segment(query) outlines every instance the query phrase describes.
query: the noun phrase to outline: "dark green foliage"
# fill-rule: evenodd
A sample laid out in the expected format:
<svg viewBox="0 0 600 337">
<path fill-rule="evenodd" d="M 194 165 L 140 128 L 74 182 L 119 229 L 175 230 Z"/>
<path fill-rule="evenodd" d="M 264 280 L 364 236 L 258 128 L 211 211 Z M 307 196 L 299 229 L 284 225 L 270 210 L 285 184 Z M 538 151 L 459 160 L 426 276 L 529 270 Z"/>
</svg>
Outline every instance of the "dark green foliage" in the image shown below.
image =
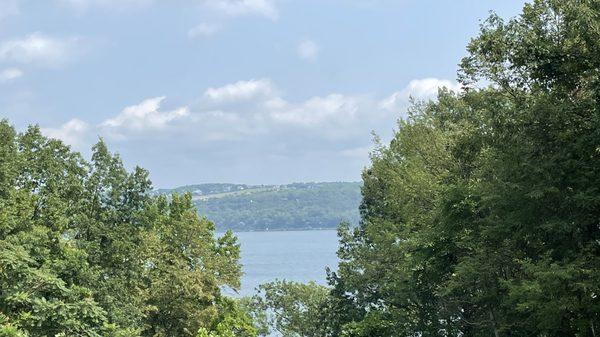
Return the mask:
<svg viewBox="0 0 600 337">
<path fill-rule="evenodd" d="M 312 229 L 335 228 L 342 220 L 357 225 L 359 216 L 357 209 L 360 202 L 360 183 L 342 182 L 331 183 L 298 183 L 278 186 L 268 185 L 253 186 L 247 185 L 221 184 L 208 184 L 184 186 L 173 190 L 159 190 L 158 193 L 179 193 L 188 192 L 192 193 L 195 204 L 200 214 L 215 222 L 218 230 L 242 230 L 240 231 Z"/>
<path fill-rule="evenodd" d="M 481 34 L 469 44 L 470 55 L 463 60 L 460 75 L 465 91 L 457 95 L 441 90 L 437 102 L 415 104 L 388 146 L 379 146 L 372 157 L 372 164 L 363 174 L 364 185 L 360 227 L 354 229 L 342 227 L 339 255 L 342 261 L 338 272 L 332 275 L 332 296 L 337 299 L 335 312 L 342 313 L 329 323 L 335 336 L 597 336 L 600 321 L 600 76 L 600 2 L 593 0 L 569 1 L 540 0 L 525 6 L 522 16 L 507 22 L 493 15 L 483 24 Z M 490 84 L 483 89 L 475 84 Z"/>
<path fill-rule="evenodd" d="M 119 157 L 110 153 L 101 140 L 93 149 L 92 161 L 88 163 L 59 141 L 43 137 L 36 126 L 19 135 L 5 120 L 0 125 L 0 336 L 195 336 L 201 327 L 209 330 L 224 317 L 235 314 L 234 306 L 222 306 L 227 301 L 219 294 L 222 286 L 238 288 L 241 269 L 239 263 L 239 246 L 231 233 L 215 239 L 213 223 L 199 218 L 190 196 L 153 197 L 147 172 L 139 168 L 130 173 L 125 170 Z M 257 331 L 251 330 L 246 336 L 255 335 Z"/>
</svg>

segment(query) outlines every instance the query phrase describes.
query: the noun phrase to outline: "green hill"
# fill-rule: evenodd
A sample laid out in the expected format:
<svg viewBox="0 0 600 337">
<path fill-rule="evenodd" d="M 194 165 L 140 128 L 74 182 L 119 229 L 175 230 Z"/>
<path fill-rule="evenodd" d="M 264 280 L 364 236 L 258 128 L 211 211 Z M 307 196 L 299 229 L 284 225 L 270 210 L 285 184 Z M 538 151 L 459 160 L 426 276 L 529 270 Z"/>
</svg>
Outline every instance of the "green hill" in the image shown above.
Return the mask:
<svg viewBox="0 0 600 337">
<path fill-rule="evenodd" d="M 241 231 L 319 229 L 334 228 L 342 221 L 347 221 L 353 224 L 357 223 L 359 218 L 358 209 L 361 198 L 360 189 L 362 183 L 354 182 L 328 182 L 326 183 L 297 183 L 285 185 L 254 185 L 215 183 L 182 186 L 174 189 L 160 189 L 157 193 L 165 194 L 190 192 L 192 196 L 200 214 L 215 222 L 219 230 L 231 229 Z"/>
</svg>

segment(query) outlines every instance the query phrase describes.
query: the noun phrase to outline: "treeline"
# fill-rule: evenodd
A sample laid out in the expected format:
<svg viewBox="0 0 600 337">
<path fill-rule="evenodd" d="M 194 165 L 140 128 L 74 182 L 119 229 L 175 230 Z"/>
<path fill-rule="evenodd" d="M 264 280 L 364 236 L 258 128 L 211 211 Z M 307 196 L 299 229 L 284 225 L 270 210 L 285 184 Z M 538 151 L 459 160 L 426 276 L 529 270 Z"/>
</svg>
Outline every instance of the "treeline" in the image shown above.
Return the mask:
<svg viewBox="0 0 600 337">
<path fill-rule="evenodd" d="M 240 288 L 239 244 L 230 232 L 217 239 L 213 223 L 198 217 L 190 195 L 166 197 L 150 195 L 151 187 L 147 172 L 139 168 L 127 173 L 118 156 L 110 154 L 102 140 L 94 146 L 92 160 L 88 162 L 59 141 L 43 137 L 35 126 L 22 133 L 17 133 L 5 120 L 0 125 L 0 337 L 46 336 L 200 336 L 254 336 L 258 333 L 242 302 L 224 297 L 220 292 L 221 287 Z"/>
<path fill-rule="evenodd" d="M 191 193 L 199 213 L 215 223 L 218 231 L 229 230 L 248 231 L 279 230 L 334 229 L 343 221 L 356 225 L 359 220 L 359 213 L 358 208 L 361 198 L 361 183 L 355 182 L 323 182 L 321 183 L 298 183 L 283 185 L 265 185 L 205 184 L 184 186 L 171 190 L 160 190 L 156 193 L 170 194 L 175 193 Z"/>
<path fill-rule="evenodd" d="M 459 94 L 442 90 L 435 102 L 414 103 L 389 145 L 379 145 L 362 177 L 364 182 L 360 226 L 354 229 L 344 226 L 340 227 L 339 270 L 329 274 L 330 290 L 315 285 L 278 282 L 263 286 L 255 303 L 274 312 L 270 324 L 286 336 L 388 337 L 395 336 L 484 336 L 593 337 L 600 335 L 600 0 L 538 0 L 525 6 L 522 15 L 506 22 L 494 14 L 483 23 L 480 34 L 468 46 L 469 55 L 462 60 L 459 78 L 464 88 Z"/>
</svg>

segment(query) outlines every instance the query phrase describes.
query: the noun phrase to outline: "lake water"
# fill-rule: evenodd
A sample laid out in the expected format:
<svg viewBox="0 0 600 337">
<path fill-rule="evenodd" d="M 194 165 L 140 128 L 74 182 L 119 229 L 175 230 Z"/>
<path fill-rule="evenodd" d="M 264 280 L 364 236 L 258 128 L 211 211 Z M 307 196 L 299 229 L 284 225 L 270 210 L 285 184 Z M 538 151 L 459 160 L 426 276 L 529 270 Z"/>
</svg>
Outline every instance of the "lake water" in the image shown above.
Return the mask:
<svg viewBox="0 0 600 337">
<path fill-rule="evenodd" d="M 241 290 L 239 295 L 244 296 L 253 295 L 256 287 L 260 284 L 278 279 L 283 279 L 301 282 L 315 281 L 320 284 L 326 284 L 326 267 L 336 270 L 338 261 L 336 254 L 338 243 L 337 235 L 335 230 L 316 230 L 312 231 L 282 231 L 260 232 L 240 232 L 236 234 L 241 244 L 241 262 L 243 266 L 244 273 Z"/>
</svg>

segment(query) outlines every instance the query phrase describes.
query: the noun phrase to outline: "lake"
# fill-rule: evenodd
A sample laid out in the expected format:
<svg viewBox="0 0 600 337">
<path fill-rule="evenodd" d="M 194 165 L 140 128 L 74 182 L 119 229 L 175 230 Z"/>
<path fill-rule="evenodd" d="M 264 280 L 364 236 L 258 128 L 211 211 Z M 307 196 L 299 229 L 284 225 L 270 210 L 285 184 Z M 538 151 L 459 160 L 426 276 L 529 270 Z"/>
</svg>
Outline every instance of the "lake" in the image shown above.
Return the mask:
<svg viewBox="0 0 600 337">
<path fill-rule="evenodd" d="M 338 260 L 336 254 L 338 243 L 337 235 L 335 230 L 313 230 L 311 231 L 278 231 L 256 232 L 240 232 L 236 233 L 241 245 L 241 261 L 244 273 L 240 295 L 245 296 L 253 295 L 256 287 L 263 283 L 279 279 L 302 282 L 314 281 L 320 284 L 326 284 L 326 267 L 336 270 Z"/>
</svg>

